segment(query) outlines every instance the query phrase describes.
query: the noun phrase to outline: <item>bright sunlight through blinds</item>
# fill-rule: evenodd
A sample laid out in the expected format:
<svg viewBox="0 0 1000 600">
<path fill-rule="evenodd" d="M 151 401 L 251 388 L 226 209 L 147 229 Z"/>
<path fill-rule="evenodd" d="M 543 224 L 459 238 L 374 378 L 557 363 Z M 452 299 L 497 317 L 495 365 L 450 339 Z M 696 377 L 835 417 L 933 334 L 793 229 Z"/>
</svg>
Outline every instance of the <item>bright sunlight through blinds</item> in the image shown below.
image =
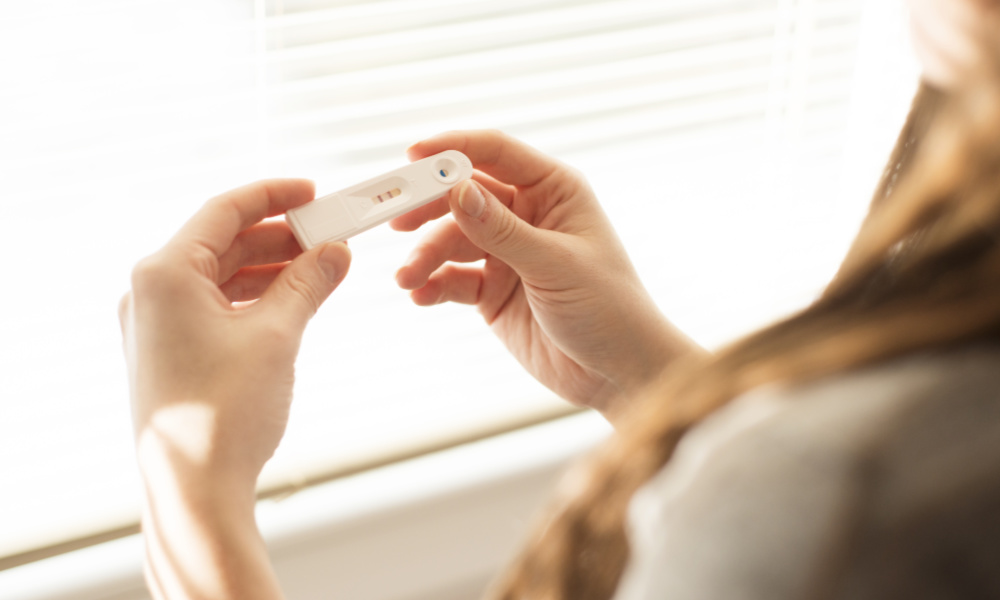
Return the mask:
<svg viewBox="0 0 1000 600">
<path fill-rule="evenodd" d="M 584 170 L 597 190 L 643 276 L 670 318 L 711 348 L 808 302 L 832 273 L 857 224 L 865 198 L 841 199 L 845 148 L 871 148 L 871 131 L 854 129 L 862 0 L 313 0 L 48 0 L 4 5 L 0 22 L 0 183 L 5 193 L 5 230 L 0 246 L 7 257 L 2 334 L 0 558 L 136 523 L 139 486 L 133 467 L 125 376 L 115 310 L 135 261 L 158 248 L 207 197 L 255 179 L 276 176 L 310 176 L 325 194 L 402 164 L 404 147 L 425 136 L 455 128 L 501 128 Z M 559 414 L 567 408 L 522 372 L 469 306 L 417 309 L 392 279 L 420 234 L 400 234 L 381 227 L 351 241 L 355 259 L 350 276 L 311 324 L 299 358 L 295 405 L 285 441 L 263 476 L 264 488 L 286 487 Z M 886 137 L 880 133 L 873 156 L 881 161 Z M 886 131 L 899 125 L 898 106 L 894 105 Z"/>
</svg>

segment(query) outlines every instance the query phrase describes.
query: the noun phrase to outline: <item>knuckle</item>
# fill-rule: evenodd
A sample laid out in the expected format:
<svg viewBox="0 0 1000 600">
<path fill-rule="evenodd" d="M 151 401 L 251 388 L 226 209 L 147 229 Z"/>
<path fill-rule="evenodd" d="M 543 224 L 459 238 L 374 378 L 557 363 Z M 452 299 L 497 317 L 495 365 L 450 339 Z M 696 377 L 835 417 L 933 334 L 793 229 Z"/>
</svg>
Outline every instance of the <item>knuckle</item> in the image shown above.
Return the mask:
<svg viewBox="0 0 1000 600">
<path fill-rule="evenodd" d="M 169 276 L 170 266 L 168 262 L 164 260 L 161 254 L 157 253 L 149 256 L 139 261 L 132 270 L 131 280 L 133 290 L 137 293 L 143 293 L 158 286 Z"/>
<path fill-rule="evenodd" d="M 575 166 L 563 164 L 563 166 L 569 176 L 581 185 L 581 186 L 589 188 L 590 184 L 588 179 L 584 172 Z"/>
<path fill-rule="evenodd" d="M 436 260 L 440 257 L 446 257 L 448 251 L 438 239 L 426 241 L 419 249 L 419 253 L 416 254 L 414 262 L 420 259 L 429 259 L 432 261 Z"/>
<path fill-rule="evenodd" d="M 217 280 L 219 273 L 219 266 L 218 259 L 213 251 L 206 246 L 198 244 L 187 251 L 187 258 L 191 267 L 197 271 L 206 275 L 213 280 Z M 183 272 L 183 269 L 178 268 L 177 273 Z M 182 265 L 175 265 L 179 267 Z"/>
<path fill-rule="evenodd" d="M 503 131 L 497 128 L 489 128 L 484 130 L 483 131 L 483 135 L 491 140 L 489 141 L 502 142 L 507 140 L 507 134 Z"/>
<path fill-rule="evenodd" d="M 190 265 L 196 266 L 203 265 L 206 257 L 199 253 L 186 258 L 172 255 L 166 248 L 139 261 L 134 267 L 131 275 L 132 291 L 134 298 L 146 298 L 166 294 L 170 294 L 183 286 L 185 278 L 190 276 Z"/>
<path fill-rule="evenodd" d="M 245 230 L 235 237 L 227 250 L 225 254 L 228 259 L 232 260 L 234 264 L 247 264 L 257 259 L 258 250 L 252 244 L 248 244 L 246 239 L 248 234 Z"/>
<path fill-rule="evenodd" d="M 519 227 L 514 214 L 508 211 L 499 211 L 493 236 L 493 241 L 499 246 L 507 248 L 514 247 L 519 245 Z"/>
<path fill-rule="evenodd" d="M 238 213 L 241 203 L 238 195 L 230 193 L 223 193 L 208 200 L 206 203 L 213 211 L 234 211 Z M 248 189 L 255 189 L 263 185 L 263 181 L 259 180 L 245 186 Z"/>
<path fill-rule="evenodd" d="M 495 164 L 499 162 L 511 139 L 506 133 L 498 129 L 488 129 L 483 132 L 483 138 L 486 143 L 486 148 L 492 148 L 491 156 L 485 161 L 488 164 Z"/>
<path fill-rule="evenodd" d="M 294 272 L 289 272 L 286 282 L 287 287 L 291 293 L 297 296 L 306 303 L 312 313 L 317 312 L 321 304 L 321 300 L 317 292 L 301 274 Z"/>
</svg>

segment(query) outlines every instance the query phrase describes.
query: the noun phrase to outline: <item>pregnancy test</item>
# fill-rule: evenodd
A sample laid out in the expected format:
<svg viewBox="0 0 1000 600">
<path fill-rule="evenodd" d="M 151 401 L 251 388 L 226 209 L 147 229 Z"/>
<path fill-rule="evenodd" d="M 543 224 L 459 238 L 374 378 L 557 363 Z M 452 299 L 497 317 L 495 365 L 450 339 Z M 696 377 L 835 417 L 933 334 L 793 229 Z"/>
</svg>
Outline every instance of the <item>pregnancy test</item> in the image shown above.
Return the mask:
<svg viewBox="0 0 1000 600">
<path fill-rule="evenodd" d="M 285 218 L 301 247 L 306 250 L 323 243 L 343 241 L 444 196 L 453 187 L 472 176 L 473 170 L 471 161 L 460 151 L 448 150 L 337 192 L 316 199 L 306 204 L 287 211 Z"/>
</svg>

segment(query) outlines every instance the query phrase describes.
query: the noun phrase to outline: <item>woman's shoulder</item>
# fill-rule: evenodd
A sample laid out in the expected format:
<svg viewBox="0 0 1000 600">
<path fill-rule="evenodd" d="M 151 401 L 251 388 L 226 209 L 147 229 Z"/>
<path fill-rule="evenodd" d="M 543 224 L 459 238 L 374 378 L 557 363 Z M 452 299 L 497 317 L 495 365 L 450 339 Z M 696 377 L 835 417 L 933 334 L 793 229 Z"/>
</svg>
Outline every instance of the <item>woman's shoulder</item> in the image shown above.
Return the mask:
<svg viewBox="0 0 1000 600">
<path fill-rule="evenodd" d="M 916 453 L 948 445 L 954 453 L 971 451 L 967 435 L 989 431 L 1000 424 L 1000 346 L 983 345 L 945 351 L 929 352 L 907 356 L 803 385 L 766 387 L 751 392 L 734 402 L 732 409 L 716 416 L 721 422 L 739 418 L 748 405 L 769 404 L 779 408 L 743 442 L 749 444 L 766 439 L 796 445 L 801 451 L 850 455 L 854 461 L 883 463 L 914 458 Z"/>
<path fill-rule="evenodd" d="M 680 445 L 673 460 L 634 497 L 630 512 L 632 558 L 618 599 L 669 597 L 807 598 L 838 588 L 853 597 L 904 595 L 920 598 L 911 588 L 927 589 L 928 578 L 942 579 L 924 563 L 943 552 L 956 552 L 972 543 L 970 535 L 993 548 L 1000 537 L 1000 496 L 1000 347 L 982 346 L 910 356 L 805 385 L 761 388 L 738 399 L 694 430 Z M 995 562 L 996 550 L 983 554 Z"/>
</svg>

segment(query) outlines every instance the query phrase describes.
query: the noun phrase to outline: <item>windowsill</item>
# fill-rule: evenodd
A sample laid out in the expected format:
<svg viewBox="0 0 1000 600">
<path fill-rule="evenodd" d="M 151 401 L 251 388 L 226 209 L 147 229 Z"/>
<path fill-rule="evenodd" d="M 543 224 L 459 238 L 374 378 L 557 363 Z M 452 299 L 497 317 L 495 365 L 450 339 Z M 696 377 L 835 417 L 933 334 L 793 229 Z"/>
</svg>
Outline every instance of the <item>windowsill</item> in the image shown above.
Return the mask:
<svg viewBox="0 0 1000 600">
<path fill-rule="evenodd" d="M 582 413 L 329 482 L 282 499 L 261 501 L 257 518 L 288 598 L 343 597 L 357 600 L 467 597 L 481 588 L 516 550 L 532 523 L 532 519 L 566 465 L 610 434 L 610 427 L 597 413 Z M 0 587 L 9 599 L 147 598 L 141 575 L 142 536 L 136 535 L 0 572 Z"/>
</svg>

